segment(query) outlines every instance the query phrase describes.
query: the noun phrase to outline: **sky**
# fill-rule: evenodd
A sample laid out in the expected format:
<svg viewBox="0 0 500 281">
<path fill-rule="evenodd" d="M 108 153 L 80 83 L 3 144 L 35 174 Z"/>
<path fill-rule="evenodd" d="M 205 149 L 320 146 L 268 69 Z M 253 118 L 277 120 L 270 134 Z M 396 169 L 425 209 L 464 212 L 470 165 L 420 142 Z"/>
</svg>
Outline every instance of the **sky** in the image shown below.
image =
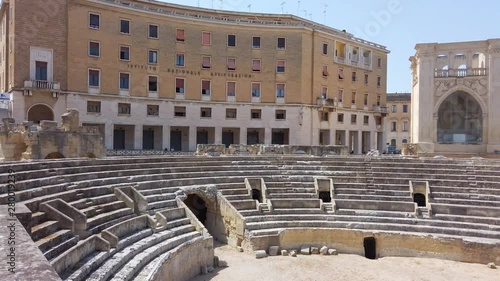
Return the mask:
<svg viewBox="0 0 500 281">
<path fill-rule="evenodd" d="M 409 92 L 411 88 L 411 72 L 409 68 L 409 57 L 415 54 L 414 46 L 418 43 L 439 43 L 483 40 L 495 38 L 500 38 L 500 1 L 495 0 L 350 0 L 250 0 L 169 0 L 164 2 L 235 11 L 270 13 L 285 13 L 297 15 L 340 30 L 344 29 L 357 37 L 386 46 L 391 52 L 388 59 L 388 92 Z"/>
</svg>

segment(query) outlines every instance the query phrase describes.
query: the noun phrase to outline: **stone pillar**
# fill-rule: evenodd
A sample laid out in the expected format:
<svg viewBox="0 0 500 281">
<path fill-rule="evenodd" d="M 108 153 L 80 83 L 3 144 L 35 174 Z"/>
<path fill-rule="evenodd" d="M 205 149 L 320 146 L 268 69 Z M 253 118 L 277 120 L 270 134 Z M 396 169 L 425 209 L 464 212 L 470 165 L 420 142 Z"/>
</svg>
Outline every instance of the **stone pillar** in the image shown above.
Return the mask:
<svg viewBox="0 0 500 281">
<path fill-rule="evenodd" d="M 162 150 L 165 150 L 165 148 L 168 152 L 170 149 L 170 126 L 164 125 L 162 127 Z"/>
<path fill-rule="evenodd" d="M 197 127 L 195 126 L 190 126 L 189 129 L 189 150 L 192 151 L 196 151 L 197 141 Z"/>
<path fill-rule="evenodd" d="M 114 142 L 114 124 L 112 123 L 105 123 L 105 148 L 111 150 L 115 147 L 112 146 L 114 145 L 113 140 Z"/>
<path fill-rule="evenodd" d="M 136 124 L 134 127 L 134 149 L 138 150 L 142 150 L 143 148 L 143 125 L 141 124 Z"/>
<path fill-rule="evenodd" d="M 350 140 L 351 142 L 350 135 L 350 131 L 348 130 L 344 130 L 344 136 L 343 145 L 349 147 L 350 145 Z M 350 154 L 350 151 L 349 152 Z"/>
<path fill-rule="evenodd" d="M 272 142 L 272 129 L 270 128 L 265 128 L 264 133 L 265 133 L 264 140 L 264 144 L 271 144 Z"/>
<path fill-rule="evenodd" d="M 245 127 L 241 127 L 240 130 L 240 144 L 243 145 L 247 145 L 247 128 Z"/>
<path fill-rule="evenodd" d="M 214 144 L 222 144 L 222 127 L 218 126 L 216 128 L 215 126 L 214 132 L 215 136 L 214 134 Z"/>
<path fill-rule="evenodd" d="M 358 131 L 358 142 L 357 146 L 358 154 L 363 154 L 363 131 Z"/>
</svg>

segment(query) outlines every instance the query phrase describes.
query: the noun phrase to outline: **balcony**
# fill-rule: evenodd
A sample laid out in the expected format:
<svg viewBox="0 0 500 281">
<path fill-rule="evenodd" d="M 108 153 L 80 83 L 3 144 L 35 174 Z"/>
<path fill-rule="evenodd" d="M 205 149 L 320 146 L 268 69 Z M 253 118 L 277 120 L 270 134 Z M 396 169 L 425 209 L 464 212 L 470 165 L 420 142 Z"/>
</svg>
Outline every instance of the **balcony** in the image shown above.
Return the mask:
<svg viewBox="0 0 500 281">
<path fill-rule="evenodd" d="M 367 59 L 367 60 L 364 59 L 360 61 L 359 62 L 358 58 L 353 59 L 349 60 L 346 60 L 346 58 L 342 57 L 335 56 L 334 58 L 334 62 L 337 63 L 349 65 L 368 70 L 370 70 L 372 69 L 371 65 L 371 61 Z"/>
<path fill-rule="evenodd" d="M 388 114 L 388 110 L 386 106 L 373 105 L 373 111 L 375 112 L 375 116 L 383 117 L 387 115 Z"/>
<path fill-rule="evenodd" d="M 60 83 L 56 82 L 52 82 L 43 80 L 29 80 L 24 82 L 24 88 L 34 90 L 38 90 L 55 91 L 59 91 L 60 89 Z"/>
<path fill-rule="evenodd" d="M 461 77 L 481 76 L 485 76 L 488 75 L 487 69 L 485 68 L 470 68 L 468 69 L 456 69 L 440 70 L 436 70 L 435 73 L 435 78 L 442 78 Z"/>
</svg>

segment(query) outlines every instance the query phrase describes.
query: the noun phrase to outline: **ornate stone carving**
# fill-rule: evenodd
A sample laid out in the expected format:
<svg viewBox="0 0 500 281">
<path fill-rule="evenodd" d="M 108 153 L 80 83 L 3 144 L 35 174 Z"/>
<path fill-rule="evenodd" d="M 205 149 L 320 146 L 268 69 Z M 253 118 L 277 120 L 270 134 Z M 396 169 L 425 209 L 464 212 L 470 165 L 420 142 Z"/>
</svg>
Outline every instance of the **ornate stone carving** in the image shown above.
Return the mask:
<svg viewBox="0 0 500 281">
<path fill-rule="evenodd" d="M 449 78 L 451 79 L 435 80 L 434 102 L 436 103 L 441 97 L 452 89 L 458 87 L 463 87 L 468 89 L 472 92 L 477 93 L 486 103 L 488 99 L 488 82 L 486 78 Z"/>
</svg>

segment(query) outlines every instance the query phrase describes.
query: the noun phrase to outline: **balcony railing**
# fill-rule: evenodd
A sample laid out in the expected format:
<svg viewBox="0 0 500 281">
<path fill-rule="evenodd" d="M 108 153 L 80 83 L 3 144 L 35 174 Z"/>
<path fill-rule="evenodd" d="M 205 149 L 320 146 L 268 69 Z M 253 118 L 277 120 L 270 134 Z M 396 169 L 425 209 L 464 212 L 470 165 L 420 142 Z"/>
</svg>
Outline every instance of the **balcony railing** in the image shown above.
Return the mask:
<svg viewBox="0 0 500 281">
<path fill-rule="evenodd" d="M 386 106 L 384 106 L 374 105 L 373 107 L 373 111 L 378 113 L 382 113 L 384 114 L 388 113 L 388 110 Z"/>
<path fill-rule="evenodd" d="M 44 90 L 55 91 L 60 90 L 60 83 L 43 80 L 29 80 L 24 82 L 24 87 L 29 89 Z"/>
<path fill-rule="evenodd" d="M 334 62 L 342 64 L 345 64 L 355 66 L 361 68 L 368 69 L 366 70 L 371 70 L 371 62 L 368 60 L 364 60 L 360 61 L 357 59 L 346 60 L 346 58 L 342 57 L 335 56 L 334 58 Z"/>
<path fill-rule="evenodd" d="M 479 76 L 484 76 L 488 75 L 487 73 L 487 69 L 485 68 L 471 68 L 467 69 L 458 69 L 440 70 L 436 70 L 435 73 L 435 77 L 438 78 L 458 77 Z"/>
</svg>

